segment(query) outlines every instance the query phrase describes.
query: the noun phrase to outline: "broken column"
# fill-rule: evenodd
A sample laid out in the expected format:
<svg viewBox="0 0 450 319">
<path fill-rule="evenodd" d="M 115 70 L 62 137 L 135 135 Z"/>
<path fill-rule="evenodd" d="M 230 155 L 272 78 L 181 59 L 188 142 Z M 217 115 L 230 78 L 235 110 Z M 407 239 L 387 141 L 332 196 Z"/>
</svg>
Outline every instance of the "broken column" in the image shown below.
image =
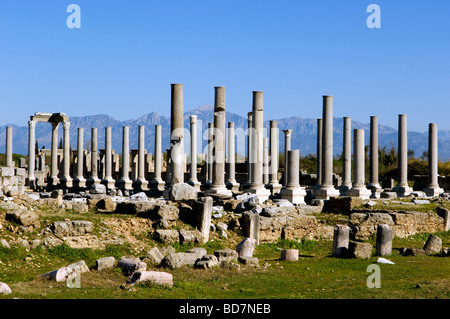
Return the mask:
<svg viewBox="0 0 450 319">
<path fill-rule="evenodd" d="M 332 254 L 333 257 L 346 257 L 348 249 L 349 243 L 350 227 L 345 225 L 335 225 L 334 228 Z"/>
<path fill-rule="evenodd" d="M 6 167 L 12 167 L 14 166 L 13 157 L 13 146 L 12 131 L 12 127 L 6 127 L 6 138 L 5 151 L 6 163 Z"/>
<path fill-rule="evenodd" d="M 138 162 L 137 177 L 135 181 L 134 182 L 134 188 L 135 192 L 139 192 L 147 190 L 148 181 L 146 180 L 145 175 L 145 128 L 144 124 L 139 126 L 138 139 Z"/>
<path fill-rule="evenodd" d="M 444 192 L 444 190 L 439 187 L 438 178 L 438 146 L 437 129 L 437 125 L 433 123 L 429 123 L 428 151 L 428 183 L 427 187 L 423 190 L 427 196 L 435 197 Z"/>
<path fill-rule="evenodd" d="M 161 125 L 155 125 L 155 136 L 154 159 L 154 176 L 151 182 L 150 183 L 151 189 L 155 191 L 163 191 L 165 183 L 162 179 L 161 175 L 162 167 L 162 149 L 161 140 L 162 142 L 161 135 Z"/>
<path fill-rule="evenodd" d="M 269 138 L 265 137 L 263 139 L 263 183 L 265 186 L 268 185 L 269 181 L 269 152 L 268 139 Z"/>
<path fill-rule="evenodd" d="M 251 171 L 251 167 L 253 162 L 252 158 L 253 154 L 252 140 L 253 130 L 253 113 L 248 111 L 247 130 L 247 180 L 245 184 L 244 182 L 243 188 L 244 190 L 250 187 L 251 181 L 252 180 L 251 176 L 252 172 Z"/>
<path fill-rule="evenodd" d="M 287 184 L 288 168 L 288 151 L 292 150 L 291 149 L 291 135 L 293 131 L 292 129 L 285 129 L 283 131 L 285 135 L 285 141 L 284 160 L 284 177 L 283 184 L 284 186 Z"/>
<path fill-rule="evenodd" d="M 191 159 L 190 168 L 190 177 L 187 183 L 194 187 L 197 191 L 200 191 L 200 185 L 201 185 L 197 178 L 197 155 L 198 157 L 197 150 L 197 116 L 195 115 L 191 115 L 190 118 L 190 161 Z"/>
<path fill-rule="evenodd" d="M 231 196 L 232 192 L 226 188 L 225 181 L 225 107 L 225 87 L 215 87 L 214 117 L 214 139 L 213 144 L 214 152 L 214 156 L 212 164 L 213 168 L 212 181 L 211 187 L 205 192 L 209 193 L 222 194 Z"/>
<path fill-rule="evenodd" d="M 27 122 L 29 126 L 28 147 L 28 181 L 30 188 L 34 189 L 36 180 L 35 173 L 35 151 L 36 153 L 35 146 L 35 131 L 36 121 L 32 120 L 31 120 Z"/>
<path fill-rule="evenodd" d="M 280 194 L 281 198 L 289 200 L 292 204 L 305 204 L 304 197 L 306 196 L 306 192 L 304 188 L 300 186 L 299 179 L 299 150 L 292 150 L 288 152 L 288 181 L 285 187 L 281 189 Z"/>
<path fill-rule="evenodd" d="M 322 199 L 326 200 L 339 195 L 339 191 L 334 188 L 333 181 L 333 96 L 323 96 L 323 113 L 322 120 L 323 118 L 322 126 L 322 172 L 321 180 L 322 178 L 322 183 L 320 187 L 314 191 L 314 195 L 316 199 Z"/>
<path fill-rule="evenodd" d="M 205 242 L 209 241 L 209 234 L 211 223 L 211 219 L 213 202 L 213 198 L 208 196 L 202 198 L 197 201 L 197 207 L 196 211 L 198 212 L 197 217 L 197 226 L 200 232 L 202 233 L 204 241 Z"/>
<path fill-rule="evenodd" d="M 412 192 L 412 188 L 408 187 L 408 180 L 407 173 L 408 159 L 407 136 L 407 114 L 399 114 L 398 131 L 398 158 L 399 180 L 397 186 L 393 189 L 397 194 L 398 197 L 403 197 L 408 195 Z"/>
<path fill-rule="evenodd" d="M 342 184 L 339 188 L 340 194 L 342 196 L 346 196 L 348 191 L 352 188 L 351 177 L 351 117 L 343 117 L 344 124 L 343 129 L 343 179 Z"/>
<path fill-rule="evenodd" d="M 87 182 L 88 187 L 92 187 L 95 184 L 100 184 L 101 181 L 98 176 L 98 138 L 97 129 L 98 128 L 95 127 L 91 128 L 91 175 Z"/>
<path fill-rule="evenodd" d="M 112 146 L 111 127 L 105 127 L 105 174 L 101 184 L 105 185 L 107 189 L 113 189 L 115 186 L 115 181 L 112 176 Z"/>
<path fill-rule="evenodd" d="M 86 187 L 86 181 L 84 177 L 83 170 L 84 166 L 83 149 L 83 142 L 84 128 L 78 128 L 77 131 L 78 131 L 77 142 L 77 173 L 73 181 L 75 187 L 82 188 Z"/>
<path fill-rule="evenodd" d="M 68 188 L 73 186 L 73 181 L 70 175 L 70 122 L 66 121 L 62 122 L 63 128 L 63 176 L 61 179 L 61 183 L 62 187 Z"/>
<path fill-rule="evenodd" d="M 392 228 L 387 224 L 381 224 L 377 226 L 376 245 L 376 255 L 381 256 L 388 256 L 392 254 L 392 243 L 394 235 L 393 232 Z"/>
<path fill-rule="evenodd" d="M 348 196 L 361 198 L 364 199 L 368 199 L 372 193 L 366 188 L 365 179 L 365 156 L 364 133 L 364 129 L 354 129 L 354 144 L 353 148 L 354 156 L 354 179 L 352 189 L 347 192 Z"/>
<path fill-rule="evenodd" d="M 320 119 L 317 119 L 317 149 L 316 154 L 317 164 L 316 185 L 314 185 L 313 189 L 319 188 L 322 183 L 322 128 L 323 124 L 322 123 L 322 119 L 318 118 Z"/>
<path fill-rule="evenodd" d="M 260 244 L 259 243 L 260 229 L 260 215 L 257 213 L 251 211 L 247 211 L 243 213 L 243 223 L 242 227 L 243 235 L 244 237 L 253 239 L 256 241 L 256 245 Z"/>
<path fill-rule="evenodd" d="M 121 180 L 118 181 L 118 187 L 123 191 L 128 191 L 132 189 L 132 182 L 129 177 L 129 126 L 123 126 L 122 152 L 122 175 Z"/>
<path fill-rule="evenodd" d="M 184 135 L 183 128 L 184 130 L 183 119 L 183 84 L 171 84 L 171 179 L 169 182 L 169 186 L 184 182 L 185 161 L 184 154 Z"/>
<path fill-rule="evenodd" d="M 271 190 L 272 195 L 278 193 L 282 186 L 279 182 L 278 177 L 278 172 L 279 150 L 279 138 L 278 133 L 279 131 L 277 127 L 277 121 L 271 119 L 270 124 L 270 169 L 269 167 L 270 173 L 270 179 L 269 183 L 266 187 Z"/>
<path fill-rule="evenodd" d="M 228 122 L 228 137 L 227 160 L 227 167 L 228 177 L 226 185 L 228 189 L 234 192 L 238 191 L 240 184 L 236 181 L 235 176 L 235 126 L 234 122 Z"/>
<path fill-rule="evenodd" d="M 370 197 L 376 198 L 380 198 L 381 187 L 379 183 L 378 154 L 378 116 L 370 116 L 370 141 L 369 152 L 370 168 L 369 183 L 367 186 L 367 188 L 372 190 L 372 196 Z"/>
<path fill-rule="evenodd" d="M 260 203 L 262 203 L 270 197 L 270 191 L 265 188 L 263 184 L 262 176 L 263 154 L 263 92 L 259 91 L 253 91 L 253 105 L 252 109 L 253 119 L 253 128 L 252 147 L 255 151 L 254 153 L 255 157 L 251 159 L 253 160 L 251 167 L 251 175 L 252 179 L 251 184 L 248 190 L 250 193 L 254 193 L 258 198 Z"/>
<path fill-rule="evenodd" d="M 207 149 L 206 168 L 207 166 L 206 175 L 205 187 L 210 187 L 212 183 L 213 167 L 212 163 L 213 161 L 213 141 L 214 137 L 213 132 L 214 134 L 214 128 L 213 123 L 208 123 L 208 142 Z"/>
</svg>

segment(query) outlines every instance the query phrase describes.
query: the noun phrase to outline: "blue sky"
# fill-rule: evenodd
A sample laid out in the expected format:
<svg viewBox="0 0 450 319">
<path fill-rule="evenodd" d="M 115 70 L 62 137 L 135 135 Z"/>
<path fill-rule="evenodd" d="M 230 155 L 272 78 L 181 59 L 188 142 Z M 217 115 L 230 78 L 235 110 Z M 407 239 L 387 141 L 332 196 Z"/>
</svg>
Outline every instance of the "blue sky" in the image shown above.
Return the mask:
<svg viewBox="0 0 450 319">
<path fill-rule="evenodd" d="M 0 103 L 2 111 L 0 125 L 11 124 L 24 125 L 34 112 L 64 112 L 71 117 L 105 113 L 121 120 L 136 118 L 153 111 L 170 116 L 170 83 L 184 83 L 184 111 L 206 104 L 213 104 L 215 86 L 226 86 L 227 110 L 245 116 L 251 109 L 252 90 L 264 91 L 265 120 L 294 116 L 309 118 L 322 117 L 322 95 L 334 95 L 334 117 L 350 116 L 355 120 L 368 123 L 370 115 L 378 115 L 380 123 L 396 128 L 399 113 L 408 113 L 408 130 L 426 132 L 429 122 L 437 123 L 439 129 L 450 129 L 450 22 L 450 1 L 377 0 L 255 1 L 217 1 L 207 0 L 161 1 L 138 0 L 122 1 L 84 0 L 2 1 L 0 8 Z M 81 29 L 70 29 L 66 26 L 67 6 L 73 2 L 81 7 Z M 373 2 L 381 7 L 381 29 L 368 29 L 366 7 Z"/>
</svg>

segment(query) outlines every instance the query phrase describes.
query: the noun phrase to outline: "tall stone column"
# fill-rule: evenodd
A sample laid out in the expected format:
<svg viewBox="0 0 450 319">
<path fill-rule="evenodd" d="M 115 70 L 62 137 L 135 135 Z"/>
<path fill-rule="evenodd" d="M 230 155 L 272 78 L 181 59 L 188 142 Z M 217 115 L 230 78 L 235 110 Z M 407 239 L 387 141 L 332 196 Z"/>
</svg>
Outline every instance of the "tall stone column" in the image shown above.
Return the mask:
<svg viewBox="0 0 450 319">
<path fill-rule="evenodd" d="M 96 127 L 92 127 L 94 128 L 91 128 L 91 160 L 91 175 L 89 179 L 87 180 L 87 184 L 88 188 L 93 186 L 94 184 L 98 184 L 102 183 L 98 176 L 98 132 Z"/>
<path fill-rule="evenodd" d="M 147 186 L 148 182 L 145 177 L 145 126 L 140 124 L 138 134 L 138 158 L 137 165 L 138 163 L 137 172 L 137 177 L 133 184 L 135 192 L 139 192 L 148 190 Z"/>
<path fill-rule="evenodd" d="M 238 191 L 240 184 L 236 182 L 235 175 L 235 122 L 228 122 L 228 136 L 227 159 L 227 166 L 228 178 L 226 184 L 227 188 L 234 192 Z"/>
<path fill-rule="evenodd" d="M 270 165 L 269 169 L 270 173 L 270 179 L 269 184 L 265 186 L 270 190 L 273 195 L 279 192 L 282 186 L 279 182 L 278 177 L 278 171 L 279 149 L 279 131 L 277 127 L 277 121 L 271 119 L 270 124 Z"/>
<path fill-rule="evenodd" d="M 171 84 L 171 158 L 171 178 L 169 186 L 184 182 L 185 160 L 184 150 L 183 117 L 183 84 Z"/>
<path fill-rule="evenodd" d="M 268 199 L 270 195 L 270 191 L 265 188 L 263 184 L 262 174 L 263 172 L 263 132 L 263 92 L 259 91 L 253 91 L 253 104 L 252 108 L 253 120 L 252 148 L 254 149 L 254 153 L 255 157 L 251 159 L 253 162 L 251 166 L 251 175 L 252 179 L 251 184 L 248 190 L 251 193 L 255 193 L 261 203 Z"/>
<path fill-rule="evenodd" d="M 108 189 L 113 189 L 115 186 L 115 181 L 112 176 L 112 146 L 111 127 L 105 127 L 105 176 L 102 182 Z"/>
<path fill-rule="evenodd" d="M 269 183 L 269 141 L 267 137 L 264 137 L 263 140 L 263 184 L 266 185 Z"/>
<path fill-rule="evenodd" d="M 51 155 L 51 167 L 50 176 L 48 180 L 48 185 L 51 186 L 55 186 L 59 183 L 58 172 L 58 127 L 59 123 L 52 122 L 52 134 Z"/>
<path fill-rule="evenodd" d="M 129 145 L 129 126 L 123 126 L 123 130 L 122 151 L 122 176 L 118 183 L 119 188 L 124 191 L 127 191 L 132 189 L 132 182 L 129 177 L 130 162 L 129 161 L 130 154 L 128 153 L 130 152 Z"/>
<path fill-rule="evenodd" d="M 291 149 L 291 137 L 293 130 L 291 129 L 285 129 L 283 131 L 285 135 L 285 141 L 284 160 L 284 185 L 288 184 L 287 183 L 288 169 L 288 151 L 292 150 Z"/>
<path fill-rule="evenodd" d="M 28 145 L 28 183 L 31 189 L 34 189 L 36 185 L 35 168 L 35 131 L 36 121 L 32 120 L 28 121 L 29 128 Z"/>
<path fill-rule="evenodd" d="M 399 180 L 397 186 L 393 189 L 397 194 L 398 197 L 408 196 L 413 190 L 408 186 L 407 167 L 408 158 L 407 135 L 407 114 L 399 114 L 398 131 L 398 158 Z"/>
<path fill-rule="evenodd" d="M 162 144 L 161 125 L 155 125 L 155 135 L 154 158 L 154 176 L 150 183 L 151 189 L 157 193 L 158 193 L 164 190 L 164 186 L 165 184 L 161 177 L 162 173 Z"/>
<path fill-rule="evenodd" d="M 321 118 L 317 119 L 317 147 L 316 156 L 317 162 L 316 166 L 317 171 L 316 178 L 316 185 L 314 185 L 313 189 L 319 188 L 322 183 L 322 132 L 323 122 Z"/>
<path fill-rule="evenodd" d="M 225 181 L 225 110 L 226 106 L 225 101 L 225 87 L 215 87 L 214 117 L 214 142 L 213 140 L 214 156 L 212 166 L 213 166 L 212 183 L 210 188 L 205 193 L 212 193 L 223 194 L 231 196 L 232 192 L 226 188 Z"/>
<path fill-rule="evenodd" d="M 352 189 L 347 192 L 349 196 L 354 197 L 358 197 L 364 199 L 368 199 L 372 193 L 366 188 L 365 179 L 365 160 L 364 129 L 355 129 L 354 132 L 354 178 L 353 185 Z"/>
<path fill-rule="evenodd" d="M 248 123 L 247 136 L 247 175 L 248 177 L 246 183 L 243 184 L 243 188 L 244 190 L 249 188 L 251 184 L 252 176 L 251 168 L 253 161 L 252 157 L 254 156 L 253 151 L 252 143 L 253 133 L 253 114 L 252 112 L 248 112 L 248 118 L 247 125 Z"/>
<path fill-rule="evenodd" d="M 61 186 L 65 188 L 68 188 L 73 186 L 73 181 L 70 175 L 70 122 L 66 121 L 62 122 L 63 128 L 63 176 L 61 179 Z"/>
<path fill-rule="evenodd" d="M 6 140 L 5 149 L 6 163 L 6 167 L 14 167 L 13 156 L 12 143 L 13 145 L 12 138 L 12 127 L 6 127 Z"/>
<path fill-rule="evenodd" d="M 323 113 L 322 119 L 323 119 L 322 126 L 322 177 L 321 175 L 322 183 L 320 188 L 316 189 L 314 193 L 316 199 L 322 199 L 327 200 L 331 197 L 335 197 L 339 195 L 339 191 L 334 188 L 332 177 L 333 173 L 333 96 L 323 96 Z"/>
<path fill-rule="evenodd" d="M 83 188 L 86 187 L 86 181 L 84 177 L 83 171 L 84 165 L 83 150 L 84 138 L 84 128 L 78 128 L 77 145 L 77 173 L 74 179 L 74 186 L 79 188 Z"/>
<path fill-rule="evenodd" d="M 346 196 L 348 191 L 352 187 L 351 178 L 351 117 L 344 117 L 343 138 L 343 179 L 342 184 L 339 188 L 340 194 L 342 196 Z"/>
<path fill-rule="evenodd" d="M 192 186 L 198 191 L 200 191 L 200 187 L 201 183 L 198 181 L 197 176 L 197 158 L 198 154 L 197 149 L 197 116 L 195 115 L 191 115 L 190 118 L 190 155 L 191 159 L 190 168 L 190 177 L 188 183 Z"/>
<path fill-rule="evenodd" d="M 427 187 L 423 190 L 427 196 L 435 197 L 444 192 L 444 190 L 439 187 L 438 178 L 438 144 L 437 125 L 433 123 L 429 123 L 428 154 L 428 165 L 429 169 L 428 174 L 428 183 Z"/>
<path fill-rule="evenodd" d="M 304 197 L 306 196 L 306 192 L 304 188 L 300 187 L 299 178 L 299 150 L 288 150 L 288 178 L 287 183 L 285 187 L 281 189 L 280 194 L 281 198 L 289 200 L 292 204 L 305 204 Z"/>
<path fill-rule="evenodd" d="M 378 144 L 379 146 L 378 139 L 378 116 L 370 116 L 370 144 L 369 148 L 370 170 L 369 183 L 367 186 L 368 189 L 381 189 L 379 182 L 378 158 Z M 374 197 L 379 197 L 378 195 Z M 380 192 L 375 192 L 378 193 Z"/>
<path fill-rule="evenodd" d="M 212 123 L 208 123 L 208 138 L 207 153 L 206 162 L 207 172 L 206 177 L 205 188 L 209 188 L 210 187 L 212 183 L 213 171 L 213 164 L 212 166 L 213 158 L 213 150 L 214 130 L 214 124 Z"/>
</svg>

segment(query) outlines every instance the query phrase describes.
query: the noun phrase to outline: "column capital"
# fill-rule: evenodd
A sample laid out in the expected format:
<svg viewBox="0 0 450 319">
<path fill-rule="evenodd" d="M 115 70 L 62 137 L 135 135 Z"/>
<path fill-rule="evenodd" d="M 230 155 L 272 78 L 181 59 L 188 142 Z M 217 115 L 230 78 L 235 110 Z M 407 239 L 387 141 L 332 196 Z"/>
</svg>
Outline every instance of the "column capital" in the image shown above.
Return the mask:
<svg viewBox="0 0 450 319">
<path fill-rule="evenodd" d="M 70 122 L 68 121 L 63 121 L 62 124 L 64 130 L 68 130 L 70 127 Z"/>
<path fill-rule="evenodd" d="M 289 137 L 290 137 L 293 131 L 292 129 L 284 129 L 286 130 L 282 130 L 288 138 Z"/>
<path fill-rule="evenodd" d="M 192 124 L 196 124 L 197 122 L 197 115 L 191 115 L 190 118 L 190 123 Z"/>
<path fill-rule="evenodd" d="M 36 125 L 37 121 L 31 120 L 27 122 L 29 123 L 28 124 L 30 129 L 34 129 Z"/>
</svg>

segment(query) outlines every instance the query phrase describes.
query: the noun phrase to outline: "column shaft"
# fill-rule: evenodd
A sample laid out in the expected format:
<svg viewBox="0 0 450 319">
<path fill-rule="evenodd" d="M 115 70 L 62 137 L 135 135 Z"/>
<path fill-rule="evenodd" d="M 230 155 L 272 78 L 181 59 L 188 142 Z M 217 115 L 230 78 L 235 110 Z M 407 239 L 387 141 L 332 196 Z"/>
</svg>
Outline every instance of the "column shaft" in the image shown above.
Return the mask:
<svg viewBox="0 0 450 319">
<path fill-rule="evenodd" d="M 171 158 L 171 180 L 169 185 L 172 186 L 175 184 L 184 182 L 184 178 L 185 164 L 183 140 L 184 135 L 183 130 L 184 127 L 183 122 L 183 84 L 172 84 L 171 87 Z"/>
<path fill-rule="evenodd" d="M 13 153 L 12 131 L 12 127 L 6 127 L 6 143 L 5 147 L 6 165 L 8 167 L 13 167 Z"/>
<path fill-rule="evenodd" d="M 29 127 L 28 152 L 28 180 L 30 184 L 29 184 L 31 188 L 34 188 L 35 174 L 35 151 L 36 153 L 35 146 L 35 129 L 36 121 L 30 120 L 28 123 Z"/>
<path fill-rule="evenodd" d="M 370 170 L 369 183 L 368 188 L 373 188 L 380 189 L 381 187 L 379 184 L 378 155 L 378 116 L 371 116 L 370 119 Z"/>
</svg>

